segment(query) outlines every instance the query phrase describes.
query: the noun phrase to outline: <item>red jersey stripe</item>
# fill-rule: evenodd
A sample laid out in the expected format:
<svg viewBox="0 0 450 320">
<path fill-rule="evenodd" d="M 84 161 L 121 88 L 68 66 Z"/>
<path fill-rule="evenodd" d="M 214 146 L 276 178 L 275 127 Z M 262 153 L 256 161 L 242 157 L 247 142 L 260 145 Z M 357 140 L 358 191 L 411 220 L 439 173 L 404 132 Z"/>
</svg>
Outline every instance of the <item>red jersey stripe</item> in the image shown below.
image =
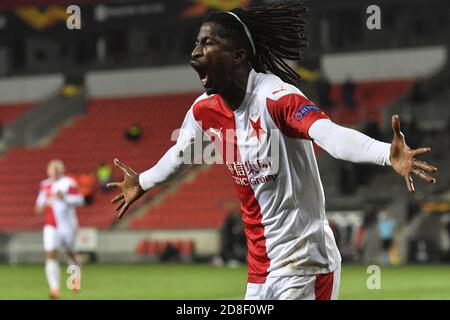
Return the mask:
<svg viewBox="0 0 450 320">
<path fill-rule="evenodd" d="M 68 194 L 73 195 L 80 195 L 79 188 L 75 186 L 70 186 L 68 192 Z"/>
<path fill-rule="evenodd" d="M 47 206 L 46 208 L 45 225 L 57 226 L 53 210 L 51 206 Z"/>
<path fill-rule="evenodd" d="M 239 198 L 241 202 L 241 207 L 247 240 L 248 252 L 248 282 L 255 283 L 264 283 L 267 275 L 270 264 L 270 260 L 267 255 L 266 242 L 264 226 L 262 223 L 262 214 L 260 206 L 255 196 L 254 191 L 250 185 L 239 185 L 234 183 Z M 239 152 L 236 134 L 233 135 L 233 141 L 228 141 L 229 137 L 225 133 L 226 130 L 236 130 L 234 114 L 219 95 L 215 95 L 206 99 L 198 101 L 193 107 L 193 114 L 195 119 L 201 123 L 204 132 L 209 133 L 209 129 L 216 129 L 216 132 L 221 129 L 223 133 L 222 137 L 225 150 L 219 146 L 219 150 L 226 163 L 232 161 L 240 161 Z M 225 159 L 227 153 L 224 151 L 229 148 L 233 148 L 233 159 Z M 217 146 L 220 141 L 211 135 Z M 247 174 L 243 177 L 248 179 Z"/>
<path fill-rule="evenodd" d="M 316 275 L 315 290 L 315 294 L 316 300 L 330 300 L 331 298 L 332 293 L 333 289 L 333 282 L 334 274 L 332 271 L 331 273 L 325 274 L 320 274 Z"/>
</svg>

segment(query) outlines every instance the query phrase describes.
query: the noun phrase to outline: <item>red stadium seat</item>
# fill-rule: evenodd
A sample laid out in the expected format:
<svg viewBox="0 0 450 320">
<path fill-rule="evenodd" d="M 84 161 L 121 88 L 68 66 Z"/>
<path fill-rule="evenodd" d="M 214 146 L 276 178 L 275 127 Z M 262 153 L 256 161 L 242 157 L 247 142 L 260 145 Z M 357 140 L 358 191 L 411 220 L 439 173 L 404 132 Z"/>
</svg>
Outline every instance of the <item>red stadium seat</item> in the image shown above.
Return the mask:
<svg viewBox="0 0 450 320">
<path fill-rule="evenodd" d="M 94 172 L 97 165 L 103 160 L 112 163 L 113 157 L 118 157 L 138 171 L 142 171 L 156 162 L 173 143 L 170 139 L 171 132 L 180 127 L 186 112 L 198 94 L 177 94 L 169 95 L 106 99 L 96 99 L 89 101 L 86 115 L 75 117 L 73 125 L 63 128 L 48 147 L 40 148 L 10 148 L 0 160 L 0 201 L 2 208 L 0 218 L 0 231 L 39 229 L 42 225 L 44 219 L 36 220 L 33 209 L 39 186 L 39 181 L 45 178 L 47 162 L 54 158 L 60 158 L 65 162 L 68 173 L 87 173 Z M 109 228 L 116 219 L 114 207 L 109 203 L 113 193 L 104 194 L 97 191 L 93 205 L 78 209 L 80 226 L 92 226 L 102 229 Z M 33 105 L 28 104 L 21 106 L 0 106 L 0 116 L 3 124 Z M 124 139 L 124 131 L 133 123 L 139 123 L 143 129 L 142 138 L 135 146 Z M 113 173 L 117 179 L 121 178 L 119 172 Z"/>
<path fill-rule="evenodd" d="M 24 103 L 4 104 L 0 105 L 0 125 L 1 123 L 3 127 L 4 126 L 13 122 L 17 119 L 23 114 L 33 107 L 35 104 L 30 102 L 26 102 Z"/>
</svg>

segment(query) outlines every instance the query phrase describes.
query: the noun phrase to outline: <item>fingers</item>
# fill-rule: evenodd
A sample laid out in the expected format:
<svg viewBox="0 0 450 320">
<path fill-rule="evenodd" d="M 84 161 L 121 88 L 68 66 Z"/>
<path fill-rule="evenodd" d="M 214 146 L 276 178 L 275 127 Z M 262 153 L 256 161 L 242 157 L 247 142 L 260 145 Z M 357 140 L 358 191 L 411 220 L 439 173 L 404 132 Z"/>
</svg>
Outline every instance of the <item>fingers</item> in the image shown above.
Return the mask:
<svg viewBox="0 0 450 320">
<path fill-rule="evenodd" d="M 124 199 L 124 195 L 125 194 L 121 193 L 115 197 L 111 200 L 111 203 L 114 204 L 120 200 L 123 200 Z"/>
<path fill-rule="evenodd" d="M 111 182 L 113 183 L 109 183 L 105 186 L 108 188 L 113 188 L 120 187 L 120 184 L 122 183 L 118 182 Z"/>
<path fill-rule="evenodd" d="M 114 161 L 114 165 L 124 173 L 128 173 L 127 172 L 128 167 L 124 164 L 117 158 L 115 158 Z"/>
<path fill-rule="evenodd" d="M 124 174 L 129 175 L 136 174 L 136 172 L 132 169 L 120 161 L 119 159 L 115 158 L 114 161 L 115 166 L 121 170 Z"/>
<path fill-rule="evenodd" d="M 407 186 L 408 191 L 411 193 L 413 193 L 415 190 L 413 181 L 410 175 L 406 175 L 405 178 L 404 176 L 405 182 Z"/>
<path fill-rule="evenodd" d="M 116 208 L 116 211 L 120 212 L 121 208 L 126 204 L 126 201 L 124 200 L 122 200 Z"/>
<path fill-rule="evenodd" d="M 118 219 L 121 219 L 122 217 L 128 209 L 129 208 L 131 204 L 127 202 L 124 200 L 122 200 L 116 208 L 116 210 L 118 213 Z M 117 196 L 116 198 L 118 198 Z M 117 201 L 119 201 L 118 199 Z"/>
<path fill-rule="evenodd" d="M 419 149 L 412 150 L 412 153 L 414 157 L 420 155 L 427 153 L 429 153 L 431 150 L 431 148 L 427 147 L 423 147 L 421 148 L 417 148 Z"/>
<path fill-rule="evenodd" d="M 121 210 L 120 211 L 118 215 L 118 219 L 120 220 L 125 213 L 129 207 L 130 205 L 130 203 L 125 203 Z"/>
<path fill-rule="evenodd" d="M 424 171 L 431 173 L 437 172 L 437 168 L 423 161 L 418 161 L 420 160 L 413 159 L 413 166 L 412 173 L 413 173 L 422 179 L 429 183 L 436 183 L 436 179 L 429 175 Z M 427 147 L 423 147 L 411 151 L 414 158 L 415 157 L 424 154 L 431 152 L 431 148 Z"/>
<path fill-rule="evenodd" d="M 437 171 L 437 168 L 423 161 L 415 160 L 414 158 L 413 162 L 413 166 L 419 169 L 424 170 L 428 172 L 432 173 Z"/>
<path fill-rule="evenodd" d="M 429 183 L 435 183 L 436 181 L 436 179 L 427 174 L 423 171 L 419 169 L 414 168 L 412 171 L 413 173 L 422 179 Z"/>
<path fill-rule="evenodd" d="M 401 137 L 400 124 L 399 116 L 397 115 L 393 115 L 391 121 L 393 131 L 395 136 L 399 138 Z"/>
</svg>

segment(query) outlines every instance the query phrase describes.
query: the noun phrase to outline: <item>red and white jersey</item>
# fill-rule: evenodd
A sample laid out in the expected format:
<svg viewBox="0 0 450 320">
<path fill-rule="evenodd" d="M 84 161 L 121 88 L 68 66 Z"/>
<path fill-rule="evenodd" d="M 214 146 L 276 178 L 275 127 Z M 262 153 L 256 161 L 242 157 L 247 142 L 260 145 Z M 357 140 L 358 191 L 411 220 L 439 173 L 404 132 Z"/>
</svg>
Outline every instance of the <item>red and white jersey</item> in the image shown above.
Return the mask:
<svg viewBox="0 0 450 320">
<path fill-rule="evenodd" d="M 249 76 L 245 98 L 239 107 L 233 112 L 219 94 L 210 95 L 204 94 L 195 101 L 185 118 L 178 144 L 205 133 L 217 144 L 221 143 L 225 146 L 221 152 L 232 177 L 241 205 L 246 234 L 248 241 L 248 282 L 261 283 L 269 276 L 300 275 L 327 273 L 334 271 L 340 264 L 341 258 L 325 214 L 325 198 L 311 139 L 308 135 L 308 129 L 316 120 L 329 118 L 310 101 L 295 87 L 283 82 L 276 76 L 256 72 L 252 70 Z M 232 159 L 226 155 L 230 150 L 234 151 Z M 274 141 L 278 141 L 278 148 L 272 149 Z M 278 133 L 279 137 L 275 139 L 269 139 Z M 226 133 L 236 132 L 234 136 Z M 277 154 L 272 155 L 274 149 Z"/>
<path fill-rule="evenodd" d="M 48 179 L 41 181 L 39 194 L 36 200 L 36 205 L 40 207 L 45 207 L 45 225 L 50 225 L 55 227 L 62 232 L 74 232 L 78 227 L 78 222 L 76 214 L 75 207 L 80 206 L 84 204 L 84 199 L 80 192 L 79 193 L 78 185 L 75 180 L 66 176 L 64 176 L 55 181 Z M 57 197 L 58 192 L 63 193 L 63 198 L 61 199 Z"/>
</svg>

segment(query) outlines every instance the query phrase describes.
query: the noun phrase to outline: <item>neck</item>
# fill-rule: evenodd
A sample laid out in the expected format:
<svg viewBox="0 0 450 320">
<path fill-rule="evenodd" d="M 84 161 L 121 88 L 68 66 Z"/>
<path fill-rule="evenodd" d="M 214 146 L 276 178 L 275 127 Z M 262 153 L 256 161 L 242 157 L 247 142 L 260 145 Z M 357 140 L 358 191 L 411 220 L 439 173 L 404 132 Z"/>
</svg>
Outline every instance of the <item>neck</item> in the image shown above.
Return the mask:
<svg viewBox="0 0 450 320">
<path fill-rule="evenodd" d="M 60 179 L 61 175 L 60 176 L 56 176 L 49 178 L 54 182 L 55 182 Z"/>
<path fill-rule="evenodd" d="M 230 109 L 235 110 L 240 106 L 245 97 L 250 70 L 250 67 L 241 68 L 236 70 L 234 74 L 234 80 L 232 84 L 225 90 L 221 94 L 220 92 L 221 97 L 225 100 Z"/>
</svg>

